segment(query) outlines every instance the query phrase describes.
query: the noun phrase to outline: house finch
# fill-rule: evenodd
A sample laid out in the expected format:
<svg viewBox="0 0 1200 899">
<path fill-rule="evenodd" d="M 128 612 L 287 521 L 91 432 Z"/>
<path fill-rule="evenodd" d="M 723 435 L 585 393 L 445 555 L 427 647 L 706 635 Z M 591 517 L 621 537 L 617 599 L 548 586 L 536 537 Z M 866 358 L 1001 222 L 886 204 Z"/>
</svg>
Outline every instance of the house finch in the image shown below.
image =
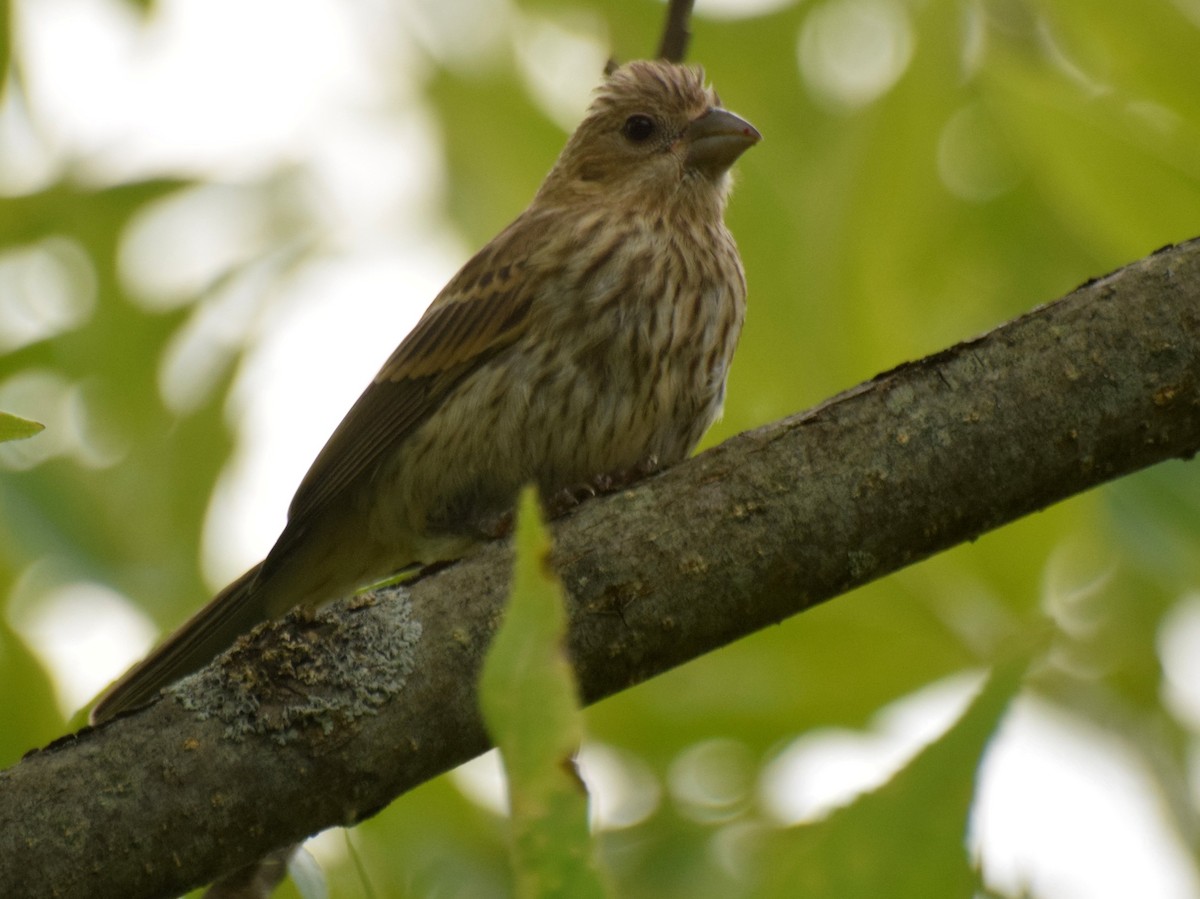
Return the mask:
<svg viewBox="0 0 1200 899">
<path fill-rule="evenodd" d="M 92 712 L 97 721 L 150 700 L 160 687 L 202 666 L 254 625 L 298 605 L 317 605 L 410 566 L 458 558 L 513 506 L 518 489 L 532 481 L 546 497 L 647 465 L 669 465 L 685 458 L 721 411 L 726 377 L 745 313 L 745 281 L 736 246 L 722 219 L 730 187 L 729 166 L 761 137 L 751 125 L 723 108 L 697 68 L 639 60 L 611 72 L 527 209 L 452 278 L 350 410 L 313 463 L 291 503 L 287 525 L 264 561 L 236 580 L 113 686 Z"/>
</svg>

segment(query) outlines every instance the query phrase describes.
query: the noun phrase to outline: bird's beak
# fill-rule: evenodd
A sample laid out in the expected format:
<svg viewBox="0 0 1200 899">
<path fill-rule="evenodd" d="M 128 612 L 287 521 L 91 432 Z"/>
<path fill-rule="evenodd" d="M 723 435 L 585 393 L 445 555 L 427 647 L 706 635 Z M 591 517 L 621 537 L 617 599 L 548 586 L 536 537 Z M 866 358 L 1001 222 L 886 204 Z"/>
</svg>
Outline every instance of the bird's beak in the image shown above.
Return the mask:
<svg viewBox="0 0 1200 899">
<path fill-rule="evenodd" d="M 702 115 L 691 121 L 685 133 L 688 145 L 686 164 L 712 177 L 716 177 L 726 171 L 743 152 L 761 140 L 761 135 L 756 128 L 740 117 L 722 108 L 710 108 Z"/>
</svg>

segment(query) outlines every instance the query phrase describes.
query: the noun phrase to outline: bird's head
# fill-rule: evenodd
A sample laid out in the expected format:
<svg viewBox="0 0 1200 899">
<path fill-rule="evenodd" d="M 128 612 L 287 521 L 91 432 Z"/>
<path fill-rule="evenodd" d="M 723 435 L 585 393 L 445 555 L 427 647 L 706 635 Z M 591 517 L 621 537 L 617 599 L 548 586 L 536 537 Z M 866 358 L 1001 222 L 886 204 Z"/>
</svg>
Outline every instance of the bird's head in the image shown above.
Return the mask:
<svg viewBox="0 0 1200 899">
<path fill-rule="evenodd" d="M 728 189 L 730 165 L 762 136 L 751 124 L 722 108 L 715 91 L 705 84 L 702 69 L 658 61 L 633 61 L 614 70 L 599 89 L 589 111 L 568 142 L 538 196 L 544 199 L 601 198 L 633 208 L 658 209 L 679 201 L 703 197 L 723 202 Z"/>
</svg>

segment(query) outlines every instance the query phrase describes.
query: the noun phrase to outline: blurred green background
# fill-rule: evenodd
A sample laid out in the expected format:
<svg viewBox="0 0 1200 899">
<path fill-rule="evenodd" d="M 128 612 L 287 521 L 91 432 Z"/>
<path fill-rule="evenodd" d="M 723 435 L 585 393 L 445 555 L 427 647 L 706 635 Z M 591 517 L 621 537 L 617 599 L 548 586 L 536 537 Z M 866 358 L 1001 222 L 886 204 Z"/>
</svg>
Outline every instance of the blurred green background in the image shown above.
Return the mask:
<svg viewBox="0 0 1200 899">
<path fill-rule="evenodd" d="M 32 0 L 5 4 L 0 56 L 6 75 L 0 118 L 0 408 L 46 423 L 46 432 L 0 451 L 0 765 L 68 728 L 54 645 L 95 627 L 87 610 L 117 617 L 128 603 L 159 629 L 171 628 L 212 592 L 201 557 L 213 488 L 238 440 L 235 387 L 254 392 L 250 353 L 313 285 L 313 271 L 342 271 L 369 246 L 433 241 L 459 262 L 523 208 L 556 155 L 606 56 L 644 56 L 656 46 L 664 7 L 648 0 L 599 3 L 411 0 L 268 2 Z M 623 897 L 970 896 L 969 859 L 982 851 L 991 896 L 1200 896 L 1200 563 L 1200 477 L 1192 464 L 1171 463 L 1067 502 L 722 650 L 587 711 L 599 846 Z M 704 65 L 726 104 L 758 126 L 766 140 L 742 159 L 729 216 L 749 277 L 751 305 L 722 420 L 707 444 L 806 407 L 887 368 L 974 335 L 1168 243 L 1200 235 L 1200 5 L 1194 0 L 723 0 L 696 11 L 691 59 Z M 415 789 L 348 836 L 325 835 L 312 847 L 333 896 L 510 896 L 503 820 L 487 800 L 487 766 Z M 255 151 L 198 154 L 152 148 L 165 120 L 184 122 L 229 67 L 249 59 L 272 77 L 255 92 L 309 124 Z M 827 806 L 794 797 L 876 785 L 953 719 L 986 669 L 1009 665 L 962 723 L 878 793 L 817 825 L 788 826 Z M 44 87 L 53 74 L 84 65 L 66 38 L 87 27 L 86 41 L 137 75 L 75 96 Z M 333 40 L 360 53 L 350 94 L 318 90 Z M 368 354 L 353 338 L 296 351 L 308 374 Z M 173 55 L 164 36 L 195 16 L 211 22 L 197 50 Z M 189 92 L 156 108 L 137 93 L 156 79 L 187 77 Z M 346 151 L 342 181 L 313 174 L 326 139 Z M 195 118 L 237 131 L 255 124 L 198 107 Z M 420 191 L 392 174 L 424 153 Z M 877 745 L 899 732 L 909 749 L 881 762 Z M 936 727 L 896 723 L 914 706 Z M 427 288 L 404 300 L 414 316 L 433 295 Z M 1012 661 L 1032 660 L 1025 682 L 1010 673 Z"/>
</svg>

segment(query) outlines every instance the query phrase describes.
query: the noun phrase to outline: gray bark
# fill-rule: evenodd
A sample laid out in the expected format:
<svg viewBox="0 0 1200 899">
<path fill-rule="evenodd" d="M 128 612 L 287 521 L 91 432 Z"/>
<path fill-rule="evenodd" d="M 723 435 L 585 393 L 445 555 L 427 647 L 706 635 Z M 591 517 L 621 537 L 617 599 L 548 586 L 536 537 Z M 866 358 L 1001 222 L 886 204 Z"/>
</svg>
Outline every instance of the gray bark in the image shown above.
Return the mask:
<svg viewBox="0 0 1200 899">
<path fill-rule="evenodd" d="M 1110 479 L 1200 449 L 1200 240 L 1156 253 L 982 336 L 880 376 L 808 411 L 739 436 L 631 489 L 584 503 L 555 524 L 555 561 L 570 595 L 571 650 L 585 699 L 593 702 L 836 595 Z M 312 618 L 276 622 L 150 707 L 64 739 L 0 774 L 0 896 L 173 896 L 328 826 L 358 822 L 411 788 L 487 748 L 474 697 L 480 659 L 501 615 L 510 563 L 508 542 L 498 540 L 465 561 L 384 597 L 359 599 Z"/>
</svg>

